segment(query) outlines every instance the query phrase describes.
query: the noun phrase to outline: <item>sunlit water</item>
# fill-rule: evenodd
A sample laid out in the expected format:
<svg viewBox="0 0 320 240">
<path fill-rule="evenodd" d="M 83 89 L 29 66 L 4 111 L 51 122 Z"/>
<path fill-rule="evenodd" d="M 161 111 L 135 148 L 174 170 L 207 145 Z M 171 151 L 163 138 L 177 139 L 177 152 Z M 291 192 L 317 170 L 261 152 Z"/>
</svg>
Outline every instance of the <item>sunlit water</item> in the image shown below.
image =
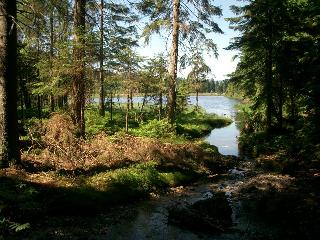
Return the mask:
<svg viewBox="0 0 320 240">
<path fill-rule="evenodd" d="M 240 132 L 236 125 L 235 121 L 235 117 L 237 112 L 234 106 L 240 101 L 234 99 L 222 96 L 199 96 L 199 106 L 200 106 L 210 113 L 214 113 L 218 115 L 228 117 L 232 119 L 233 123 L 226 127 L 218 129 L 214 129 L 205 139 L 209 143 L 218 147 L 219 152 L 224 155 L 232 155 L 237 156 L 239 155 L 238 144 L 238 139 Z M 196 104 L 195 97 L 190 97 L 190 104 Z"/>
</svg>

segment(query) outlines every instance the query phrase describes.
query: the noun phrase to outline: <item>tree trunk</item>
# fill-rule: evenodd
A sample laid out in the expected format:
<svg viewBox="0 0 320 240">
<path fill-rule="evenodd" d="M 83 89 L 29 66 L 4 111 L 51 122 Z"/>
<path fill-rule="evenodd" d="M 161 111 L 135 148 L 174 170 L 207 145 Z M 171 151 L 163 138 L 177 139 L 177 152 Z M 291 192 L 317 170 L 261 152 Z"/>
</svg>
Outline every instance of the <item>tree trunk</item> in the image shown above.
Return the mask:
<svg viewBox="0 0 320 240">
<path fill-rule="evenodd" d="M 37 106 L 38 118 L 41 119 L 42 115 L 42 103 L 41 96 L 39 95 L 37 95 Z"/>
<path fill-rule="evenodd" d="M 99 113 L 101 116 L 105 116 L 105 102 L 104 83 L 104 79 L 103 60 L 104 56 L 103 52 L 104 34 L 104 29 L 103 31 L 104 25 L 103 23 L 104 19 L 103 11 L 104 5 L 104 0 L 101 0 L 101 4 L 100 2 L 101 7 L 100 24 L 100 50 L 99 54 L 100 62 L 100 90 Z"/>
<path fill-rule="evenodd" d="M 114 120 L 113 119 L 113 94 L 112 92 L 111 92 L 110 96 L 111 94 L 110 99 L 110 121 Z"/>
<path fill-rule="evenodd" d="M 290 102 L 290 120 L 293 125 L 295 124 L 297 119 L 296 114 L 296 98 L 295 94 L 292 89 L 289 94 Z"/>
<path fill-rule="evenodd" d="M 84 50 L 85 18 L 85 10 L 86 0 L 75 0 L 74 15 L 74 44 L 73 48 L 74 68 L 74 72 L 72 86 L 72 103 L 73 119 L 77 129 L 78 136 L 84 137 L 85 133 L 84 109 L 85 103 L 85 71 L 84 54 Z"/>
<path fill-rule="evenodd" d="M 283 84 L 283 79 L 282 75 L 280 75 L 280 79 L 278 80 L 280 80 L 279 93 L 279 104 L 278 121 L 278 127 L 281 131 L 283 127 L 283 107 L 284 103 Z"/>
<path fill-rule="evenodd" d="M 163 95 L 161 91 L 159 94 L 159 119 L 160 121 L 162 117 L 163 107 Z"/>
<path fill-rule="evenodd" d="M 51 11 L 50 18 L 50 61 L 51 69 L 53 66 L 54 48 L 54 29 L 53 14 Z M 55 101 L 53 93 L 51 93 L 50 96 L 50 108 L 51 112 L 54 112 L 55 108 Z"/>
<path fill-rule="evenodd" d="M 270 132 L 272 128 L 272 103 L 273 105 L 272 96 L 272 51 L 273 53 L 272 44 L 272 20 L 271 11 L 272 10 L 268 9 L 268 16 L 267 35 L 267 39 L 268 37 L 267 44 L 266 52 L 265 67 L 266 67 L 265 71 L 265 84 L 266 104 L 266 109 L 267 127 L 267 131 Z"/>
<path fill-rule="evenodd" d="M 20 99 L 21 113 L 21 125 L 23 126 L 25 121 L 24 110 L 24 106 L 23 93 L 20 88 Z"/>
<path fill-rule="evenodd" d="M 27 89 L 26 86 L 24 79 L 23 81 L 23 76 L 20 77 L 19 85 L 23 95 L 24 103 L 26 109 L 30 109 L 32 107 L 31 105 L 31 101 L 30 94 L 29 94 Z"/>
<path fill-rule="evenodd" d="M 18 140 L 17 102 L 17 78 L 16 74 L 17 70 L 17 34 L 15 20 L 16 22 L 16 13 L 17 9 L 15 0 L 6 0 L 4 1 L 0 1 L 0 166 L 1 168 L 9 166 L 9 163 L 20 163 L 20 156 Z"/>
<path fill-rule="evenodd" d="M 58 106 L 61 110 L 63 107 L 63 96 L 59 96 L 58 99 Z"/>
<path fill-rule="evenodd" d="M 172 42 L 170 58 L 169 79 L 169 86 L 167 108 L 167 117 L 170 122 L 173 123 L 175 119 L 176 97 L 176 84 L 177 72 L 178 50 L 179 30 L 179 26 L 180 4 L 180 0 L 174 0 L 173 5 L 173 23 Z"/>
<path fill-rule="evenodd" d="M 146 103 L 147 94 L 145 92 L 142 103 L 140 110 L 140 115 L 143 111 L 144 107 Z"/>
<path fill-rule="evenodd" d="M 53 94 L 50 94 L 50 108 L 51 112 L 54 112 L 55 110 L 55 99 Z"/>
<path fill-rule="evenodd" d="M 133 103 L 133 91 L 134 90 L 130 89 L 130 109 L 132 110 L 134 108 Z"/>
<path fill-rule="evenodd" d="M 127 106 L 126 110 L 125 125 L 125 131 L 128 132 L 128 127 L 129 115 L 129 111 L 130 103 L 129 92 L 127 95 Z"/>
<path fill-rule="evenodd" d="M 199 103 L 198 105 L 199 101 L 199 92 L 200 91 L 196 90 L 196 108 L 198 111 Z"/>
<path fill-rule="evenodd" d="M 66 93 L 63 97 L 63 105 L 66 109 L 68 106 L 68 96 Z"/>
</svg>

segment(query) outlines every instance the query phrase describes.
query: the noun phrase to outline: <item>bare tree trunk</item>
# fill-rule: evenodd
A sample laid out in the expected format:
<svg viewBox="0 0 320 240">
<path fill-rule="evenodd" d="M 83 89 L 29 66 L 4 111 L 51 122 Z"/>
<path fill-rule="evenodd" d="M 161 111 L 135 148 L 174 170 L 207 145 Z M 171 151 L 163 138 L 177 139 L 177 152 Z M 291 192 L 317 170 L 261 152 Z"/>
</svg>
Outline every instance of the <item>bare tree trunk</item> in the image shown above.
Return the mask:
<svg viewBox="0 0 320 240">
<path fill-rule="evenodd" d="M 20 156 L 18 140 L 17 102 L 17 78 L 16 74 L 17 66 L 17 34 L 15 21 L 17 9 L 15 0 L 8 0 L 4 1 L 0 1 L 0 166 L 1 168 L 9 166 L 9 163 L 20 164 Z"/>
<path fill-rule="evenodd" d="M 167 117 L 170 122 L 173 123 L 175 118 L 176 98 L 176 84 L 177 72 L 178 50 L 179 30 L 179 26 L 180 4 L 180 0 L 174 0 L 173 5 L 173 25 L 172 42 L 170 59 L 169 78 L 169 86 L 167 108 Z"/>
<path fill-rule="evenodd" d="M 74 73 L 72 85 L 72 103 L 73 117 L 79 136 L 84 137 L 85 133 L 84 109 L 85 103 L 85 77 L 84 54 L 84 49 L 85 19 L 85 10 L 86 0 L 75 0 L 74 15 L 74 45 L 73 49 L 74 65 Z"/>
<path fill-rule="evenodd" d="M 101 0 L 101 4 L 100 2 L 101 7 L 100 24 L 100 50 L 99 54 L 100 60 L 100 90 L 99 113 L 101 116 L 105 116 L 105 102 L 104 83 L 104 78 L 103 59 L 104 56 L 103 51 L 103 46 L 104 40 L 103 42 L 104 34 L 104 29 L 103 31 L 104 25 L 103 23 L 104 19 L 103 9 L 104 7 L 104 0 Z"/>
</svg>

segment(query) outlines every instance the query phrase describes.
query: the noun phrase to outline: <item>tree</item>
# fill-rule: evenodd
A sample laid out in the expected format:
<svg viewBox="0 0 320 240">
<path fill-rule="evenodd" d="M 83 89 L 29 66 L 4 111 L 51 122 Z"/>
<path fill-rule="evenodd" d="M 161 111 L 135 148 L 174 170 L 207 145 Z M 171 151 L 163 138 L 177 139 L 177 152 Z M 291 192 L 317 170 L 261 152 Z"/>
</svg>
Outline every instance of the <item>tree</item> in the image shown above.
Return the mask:
<svg viewBox="0 0 320 240">
<path fill-rule="evenodd" d="M 74 70 L 72 85 L 72 104 L 73 118 L 79 135 L 84 137 L 85 131 L 84 108 L 85 106 L 85 67 L 84 56 L 85 34 L 85 15 L 86 11 L 85 8 L 86 4 L 86 0 L 75 0 L 74 7 L 74 38 L 73 55 L 74 65 L 73 72 Z"/>
<path fill-rule="evenodd" d="M 105 90 L 104 78 L 106 77 L 109 79 L 107 75 L 112 76 L 116 72 L 121 65 L 121 55 L 129 48 L 137 46 L 136 33 L 136 28 L 134 25 L 138 18 L 130 9 L 127 5 L 120 3 L 115 3 L 111 1 L 107 2 L 105 0 L 101 0 L 100 3 L 99 36 L 100 40 L 99 47 L 99 73 L 100 71 L 99 80 L 99 93 L 100 97 L 99 104 L 99 112 L 101 116 L 105 114 L 104 104 L 105 98 Z"/>
<path fill-rule="evenodd" d="M 231 76 L 231 81 L 237 84 L 252 101 L 255 112 L 264 112 L 256 122 L 260 122 L 268 132 L 283 128 L 283 118 L 287 118 L 288 122 L 296 129 L 298 120 L 302 119 L 312 125 L 315 133 L 319 127 L 319 118 L 320 114 L 319 99 L 319 77 L 320 72 L 319 61 L 319 19 L 318 15 L 320 7 L 318 1 L 310 0 L 303 1 L 297 0 L 286 0 L 280 1 L 261 0 L 257 1 L 248 1 L 246 6 L 232 8 L 238 17 L 229 19 L 234 29 L 241 31 L 242 35 L 229 46 L 241 50 L 240 61 L 235 72 Z"/>
<path fill-rule="evenodd" d="M 192 44 L 197 41 L 200 42 L 207 47 L 207 48 L 216 52 L 216 46 L 213 41 L 213 40 L 207 37 L 209 33 L 214 32 L 222 33 L 222 31 L 216 23 L 210 18 L 215 15 L 219 16 L 222 14 L 220 8 L 213 5 L 211 1 L 190 1 L 176 0 L 172 1 L 166 0 L 158 0 L 154 1 L 144 0 L 140 0 L 137 5 L 138 9 L 150 17 L 150 23 L 146 25 L 143 35 L 148 43 L 151 33 L 159 33 L 165 29 L 172 33 L 170 59 L 169 74 L 168 93 L 167 97 L 168 101 L 167 106 L 167 117 L 170 122 L 173 122 L 175 117 L 176 97 L 176 88 L 178 63 L 179 47 L 183 42 Z"/>
<path fill-rule="evenodd" d="M 242 61 L 239 66 L 243 70 L 246 68 L 247 73 L 250 73 L 251 82 L 259 82 L 259 88 L 257 92 L 260 96 L 260 101 L 257 102 L 257 105 L 265 105 L 266 130 L 270 132 L 273 127 L 274 118 L 279 116 L 276 112 L 275 100 L 275 94 L 279 88 L 275 83 L 275 74 L 274 70 L 275 62 L 275 53 L 283 33 L 283 22 L 285 10 L 283 3 L 283 1 L 259 0 L 260 1 L 247 1 L 250 3 L 242 7 L 233 6 L 233 11 L 240 16 L 235 18 L 229 19 L 232 24 L 234 24 L 233 28 L 242 32 L 242 36 L 235 39 L 230 48 L 237 48 L 242 50 Z"/>
<path fill-rule="evenodd" d="M 192 57 L 190 65 L 192 66 L 192 68 L 187 78 L 188 79 L 192 89 L 196 92 L 196 106 L 198 109 L 198 98 L 199 92 L 201 89 L 205 81 L 207 76 L 211 71 L 210 67 L 205 63 L 202 53 L 202 51 L 200 51 L 199 47 L 195 47 L 193 53 L 193 57 Z"/>
<path fill-rule="evenodd" d="M 163 54 L 161 54 L 149 60 L 146 68 L 148 72 L 149 79 L 148 80 L 149 82 L 153 80 L 154 81 L 150 84 L 153 84 L 152 90 L 153 88 L 155 92 L 155 94 L 158 98 L 159 108 L 159 119 L 161 119 L 163 114 L 163 96 L 167 88 L 166 88 L 168 80 L 167 63 L 167 62 Z"/>
<path fill-rule="evenodd" d="M 17 62 L 17 43 L 16 18 L 17 8 L 16 1 L 12 0 L 2 0 L 0 3 L 0 167 L 7 167 L 11 163 L 20 163 L 20 156 L 18 142 L 17 111 L 17 80 L 16 76 Z"/>
<path fill-rule="evenodd" d="M 104 71 L 103 67 L 104 57 L 103 51 L 104 47 L 104 11 L 103 13 L 104 5 L 104 0 L 101 0 L 100 5 L 101 10 L 100 15 L 100 38 L 99 61 L 99 68 L 100 73 L 99 77 L 100 83 L 100 91 L 99 112 L 101 116 L 105 116 L 105 99 L 104 80 Z"/>
</svg>

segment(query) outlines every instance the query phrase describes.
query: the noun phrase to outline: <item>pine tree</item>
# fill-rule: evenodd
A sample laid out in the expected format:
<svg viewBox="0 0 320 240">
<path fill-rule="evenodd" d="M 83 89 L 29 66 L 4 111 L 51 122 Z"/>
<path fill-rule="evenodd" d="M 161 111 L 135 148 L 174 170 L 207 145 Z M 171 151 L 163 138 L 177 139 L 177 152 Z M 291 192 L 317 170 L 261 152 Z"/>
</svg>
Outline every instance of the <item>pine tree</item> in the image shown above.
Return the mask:
<svg viewBox="0 0 320 240">
<path fill-rule="evenodd" d="M 84 60 L 85 28 L 85 17 L 86 9 L 85 11 L 86 4 L 86 0 L 75 0 L 74 11 L 74 41 L 73 52 L 74 68 L 74 72 L 72 84 L 72 104 L 73 118 L 77 128 L 78 133 L 80 136 L 84 136 L 85 132 L 84 107 L 85 109 L 85 64 Z"/>
<path fill-rule="evenodd" d="M 18 142 L 17 111 L 17 80 L 16 76 L 17 64 L 17 43 L 16 18 L 17 8 L 16 1 L 12 0 L 4 0 L 0 2 L 0 167 L 7 167 L 11 163 L 20 163 L 20 156 Z"/>
<path fill-rule="evenodd" d="M 141 0 L 137 5 L 139 10 L 150 17 L 150 23 L 146 25 L 143 35 L 148 43 L 151 33 L 159 33 L 163 30 L 168 30 L 172 33 L 171 38 L 171 46 L 169 71 L 169 78 L 167 100 L 168 98 L 167 109 L 167 117 L 171 123 L 173 122 L 175 117 L 176 99 L 177 71 L 178 67 L 179 45 L 184 42 L 192 44 L 199 41 L 209 49 L 216 51 L 216 46 L 211 38 L 207 38 L 208 34 L 213 32 L 222 33 L 222 31 L 216 23 L 212 19 L 213 16 L 222 14 L 220 8 L 213 5 L 211 1 L 193 1 L 173 0 L 175 1 L 163 0 L 152 1 L 146 0 Z"/>
</svg>

